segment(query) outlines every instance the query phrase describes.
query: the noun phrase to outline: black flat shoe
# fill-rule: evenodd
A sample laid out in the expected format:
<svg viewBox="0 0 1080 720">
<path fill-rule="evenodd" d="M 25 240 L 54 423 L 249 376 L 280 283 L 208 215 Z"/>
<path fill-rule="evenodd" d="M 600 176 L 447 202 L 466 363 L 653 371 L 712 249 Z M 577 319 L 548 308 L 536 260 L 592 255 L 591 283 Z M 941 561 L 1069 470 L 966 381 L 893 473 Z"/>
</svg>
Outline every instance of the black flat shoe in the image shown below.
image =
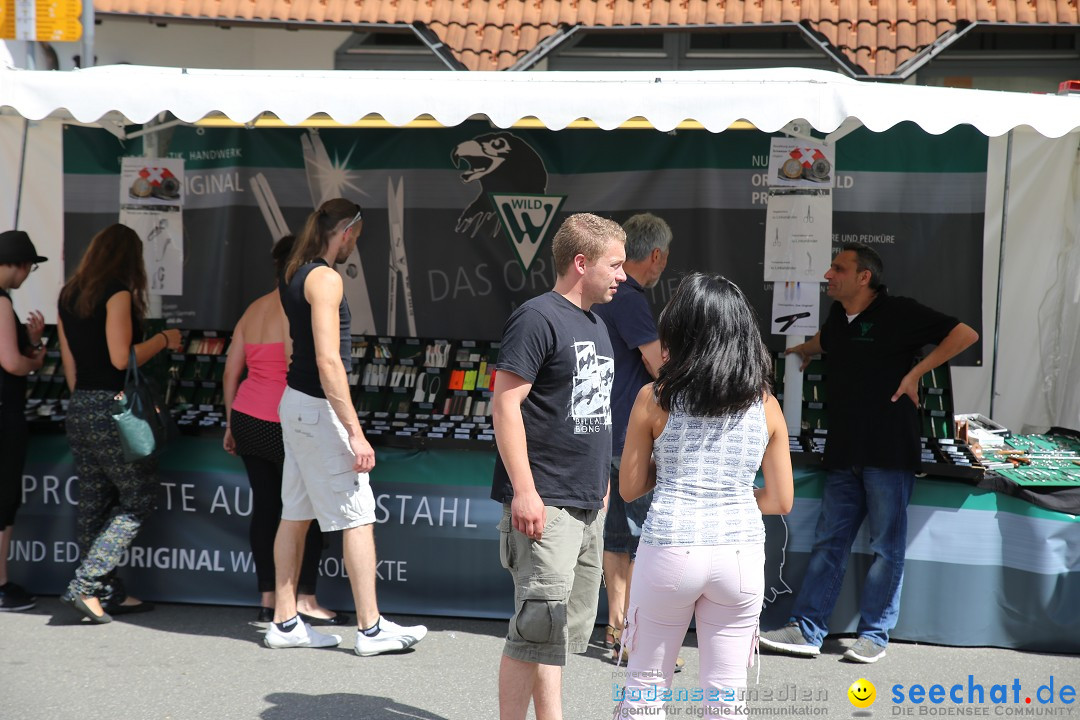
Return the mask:
<svg viewBox="0 0 1080 720">
<path fill-rule="evenodd" d="M 119 604 L 107 604 L 102 607 L 108 614 L 115 615 L 124 615 L 144 613 L 155 609 L 154 603 L 143 601 L 138 603 L 129 605 Z"/>
<path fill-rule="evenodd" d="M 298 613 L 301 620 L 311 625 L 320 625 L 345 626 L 351 624 L 351 617 L 349 614 L 340 612 L 329 618 L 319 618 L 302 613 Z"/>
<path fill-rule="evenodd" d="M 68 595 L 66 594 L 61 596 L 60 601 L 71 606 L 81 614 L 96 624 L 106 624 L 112 622 L 112 618 L 107 612 L 100 615 L 95 614 L 93 610 L 86 604 L 80 595 Z"/>
<path fill-rule="evenodd" d="M 269 623 L 273 621 L 274 609 L 270 607 L 260 607 L 257 614 L 256 623 Z"/>
</svg>

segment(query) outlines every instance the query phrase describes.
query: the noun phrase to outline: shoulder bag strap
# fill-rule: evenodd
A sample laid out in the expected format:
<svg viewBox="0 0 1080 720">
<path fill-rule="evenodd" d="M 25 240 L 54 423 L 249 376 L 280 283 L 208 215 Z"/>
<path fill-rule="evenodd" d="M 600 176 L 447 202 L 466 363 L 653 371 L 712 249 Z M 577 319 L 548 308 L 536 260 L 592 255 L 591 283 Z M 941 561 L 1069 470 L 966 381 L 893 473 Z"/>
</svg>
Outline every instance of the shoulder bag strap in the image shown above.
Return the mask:
<svg viewBox="0 0 1080 720">
<path fill-rule="evenodd" d="M 132 345 L 130 351 L 129 361 L 125 377 L 125 386 L 126 388 L 133 378 L 135 383 L 138 384 L 140 380 L 135 347 L 136 346 Z"/>
</svg>

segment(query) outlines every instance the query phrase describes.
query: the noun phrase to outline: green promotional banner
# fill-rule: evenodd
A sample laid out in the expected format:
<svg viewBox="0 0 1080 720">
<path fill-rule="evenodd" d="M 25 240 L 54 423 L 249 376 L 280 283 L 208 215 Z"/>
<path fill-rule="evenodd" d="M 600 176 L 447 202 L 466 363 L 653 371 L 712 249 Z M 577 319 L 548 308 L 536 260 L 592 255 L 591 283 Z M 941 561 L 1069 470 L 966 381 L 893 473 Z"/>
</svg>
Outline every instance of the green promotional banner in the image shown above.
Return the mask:
<svg viewBox="0 0 1080 720">
<path fill-rule="evenodd" d="M 1080 594 L 1079 519 L 1000 494 L 933 478 L 920 478 L 910 504 L 903 600 L 894 638 L 950 645 L 988 645 L 1070 653 L 1080 652 L 1080 618 L 1074 610 Z M 497 525 L 503 508 L 488 498 L 495 454 L 490 451 L 450 450 L 411 451 L 379 447 L 371 482 L 376 500 L 377 587 L 380 607 L 389 613 L 497 618 L 510 617 L 514 583 L 499 562 Z M 253 500 L 241 462 L 221 449 L 220 437 L 181 437 L 162 455 L 157 506 L 120 562 L 120 575 L 134 595 L 155 601 L 257 606 L 259 597 L 247 534 Z M 79 482 L 63 435 L 33 436 L 22 482 L 23 502 L 10 547 L 10 575 L 34 593 L 55 595 L 64 591 L 80 559 L 75 530 Z M 785 622 L 807 566 L 820 506 L 823 472 L 800 468 L 795 473 L 796 502 L 790 515 L 766 517 L 766 588 L 762 627 L 777 627 Z M 866 528 L 858 534 L 830 629 L 834 632 L 854 632 L 859 619 L 859 590 L 873 557 Z M 319 572 L 318 596 L 326 607 L 351 611 L 354 606 L 342 558 L 340 533 L 328 533 Z M 598 621 L 607 622 L 601 588 Z"/>
<path fill-rule="evenodd" d="M 473 121 L 452 128 L 424 130 L 259 130 L 176 127 L 161 132 L 156 140 L 160 157 L 183 161 L 183 293 L 162 297 L 165 317 L 184 328 L 230 329 L 248 302 L 274 286 L 269 249 L 279 235 L 298 232 L 311 209 L 324 199 L 344 195 L 365 207 L 363 234 L 355 254 L 340 266 L 353 316 L 353 333 L 495 340 L 512 308 L 554 285 L 550 239 L 566 215 L 587 210 L 619 221 L 645 210 L 665 218 L 676 237 L 665 277 L 649 293 L 658 313 L 685 271 L 721 272 L 743 286 L 762 318 L 770 316 L 773 289 L 763 276 L 770 135 L 754 131 L 704 132 L 498 130 Z M 883 255 L 890 292 L 911 296 L 981 329 L 982 245 L 987 139 L 967 126 L 934 137 L 907 123 L 882 134 L 859 130 L 837 143 L 832 225 L 832 246 L 851 241 L 869 243 Z M 119 217 L 121 158 L 143 154 L 142 142 L 123 144 L 104 131 L 70 126 L 64 132 L 65 259 L 69 273 L 95 232 Z M 960 365 L 982 356 L 978 345 L 960 358 Z M 773 348 L 783 347 L 782 337 L 766 334 Z"/>
</svg>

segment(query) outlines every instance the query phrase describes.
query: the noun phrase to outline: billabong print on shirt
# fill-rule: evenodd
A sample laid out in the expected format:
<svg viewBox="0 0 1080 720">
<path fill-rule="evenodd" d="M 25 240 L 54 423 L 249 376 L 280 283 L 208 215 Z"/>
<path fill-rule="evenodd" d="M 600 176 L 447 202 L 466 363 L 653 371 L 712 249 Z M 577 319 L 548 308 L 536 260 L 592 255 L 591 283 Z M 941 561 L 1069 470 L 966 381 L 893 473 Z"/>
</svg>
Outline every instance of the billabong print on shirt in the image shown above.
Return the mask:
<svg viewBox="0 0 1080 720">
<path fill-rule="evenodd" d="M 570 417 L 575 421 L 574 434 L 596 433 L 611 425 L 610 401 L 614 376 L 614 363 L 613 358 L 598 355 L 593 341 L 574 342 L 575 361 L 576 360 L 571 399 Z"/>
</svg>

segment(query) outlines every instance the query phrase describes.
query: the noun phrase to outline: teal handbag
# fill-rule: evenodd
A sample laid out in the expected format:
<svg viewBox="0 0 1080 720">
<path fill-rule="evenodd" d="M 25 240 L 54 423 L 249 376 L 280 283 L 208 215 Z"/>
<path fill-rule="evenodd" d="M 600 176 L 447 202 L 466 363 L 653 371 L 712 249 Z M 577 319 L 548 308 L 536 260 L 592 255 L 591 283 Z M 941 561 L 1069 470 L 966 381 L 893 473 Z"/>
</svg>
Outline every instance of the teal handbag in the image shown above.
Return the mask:
<svg viewBox="0 0 1080 720">
<path fill-rule="evenodd" d="M 111 416 L 118 431 L 123 456 L 126 462 L 134 462 L 154 457 L 160 452 L 170 435 L 171 417 L 150 382 L 148 377 L 138 371 L 134 346 L 130 355 L 123 391 L 114 397 L 114 404 Z"/>
</svg>

